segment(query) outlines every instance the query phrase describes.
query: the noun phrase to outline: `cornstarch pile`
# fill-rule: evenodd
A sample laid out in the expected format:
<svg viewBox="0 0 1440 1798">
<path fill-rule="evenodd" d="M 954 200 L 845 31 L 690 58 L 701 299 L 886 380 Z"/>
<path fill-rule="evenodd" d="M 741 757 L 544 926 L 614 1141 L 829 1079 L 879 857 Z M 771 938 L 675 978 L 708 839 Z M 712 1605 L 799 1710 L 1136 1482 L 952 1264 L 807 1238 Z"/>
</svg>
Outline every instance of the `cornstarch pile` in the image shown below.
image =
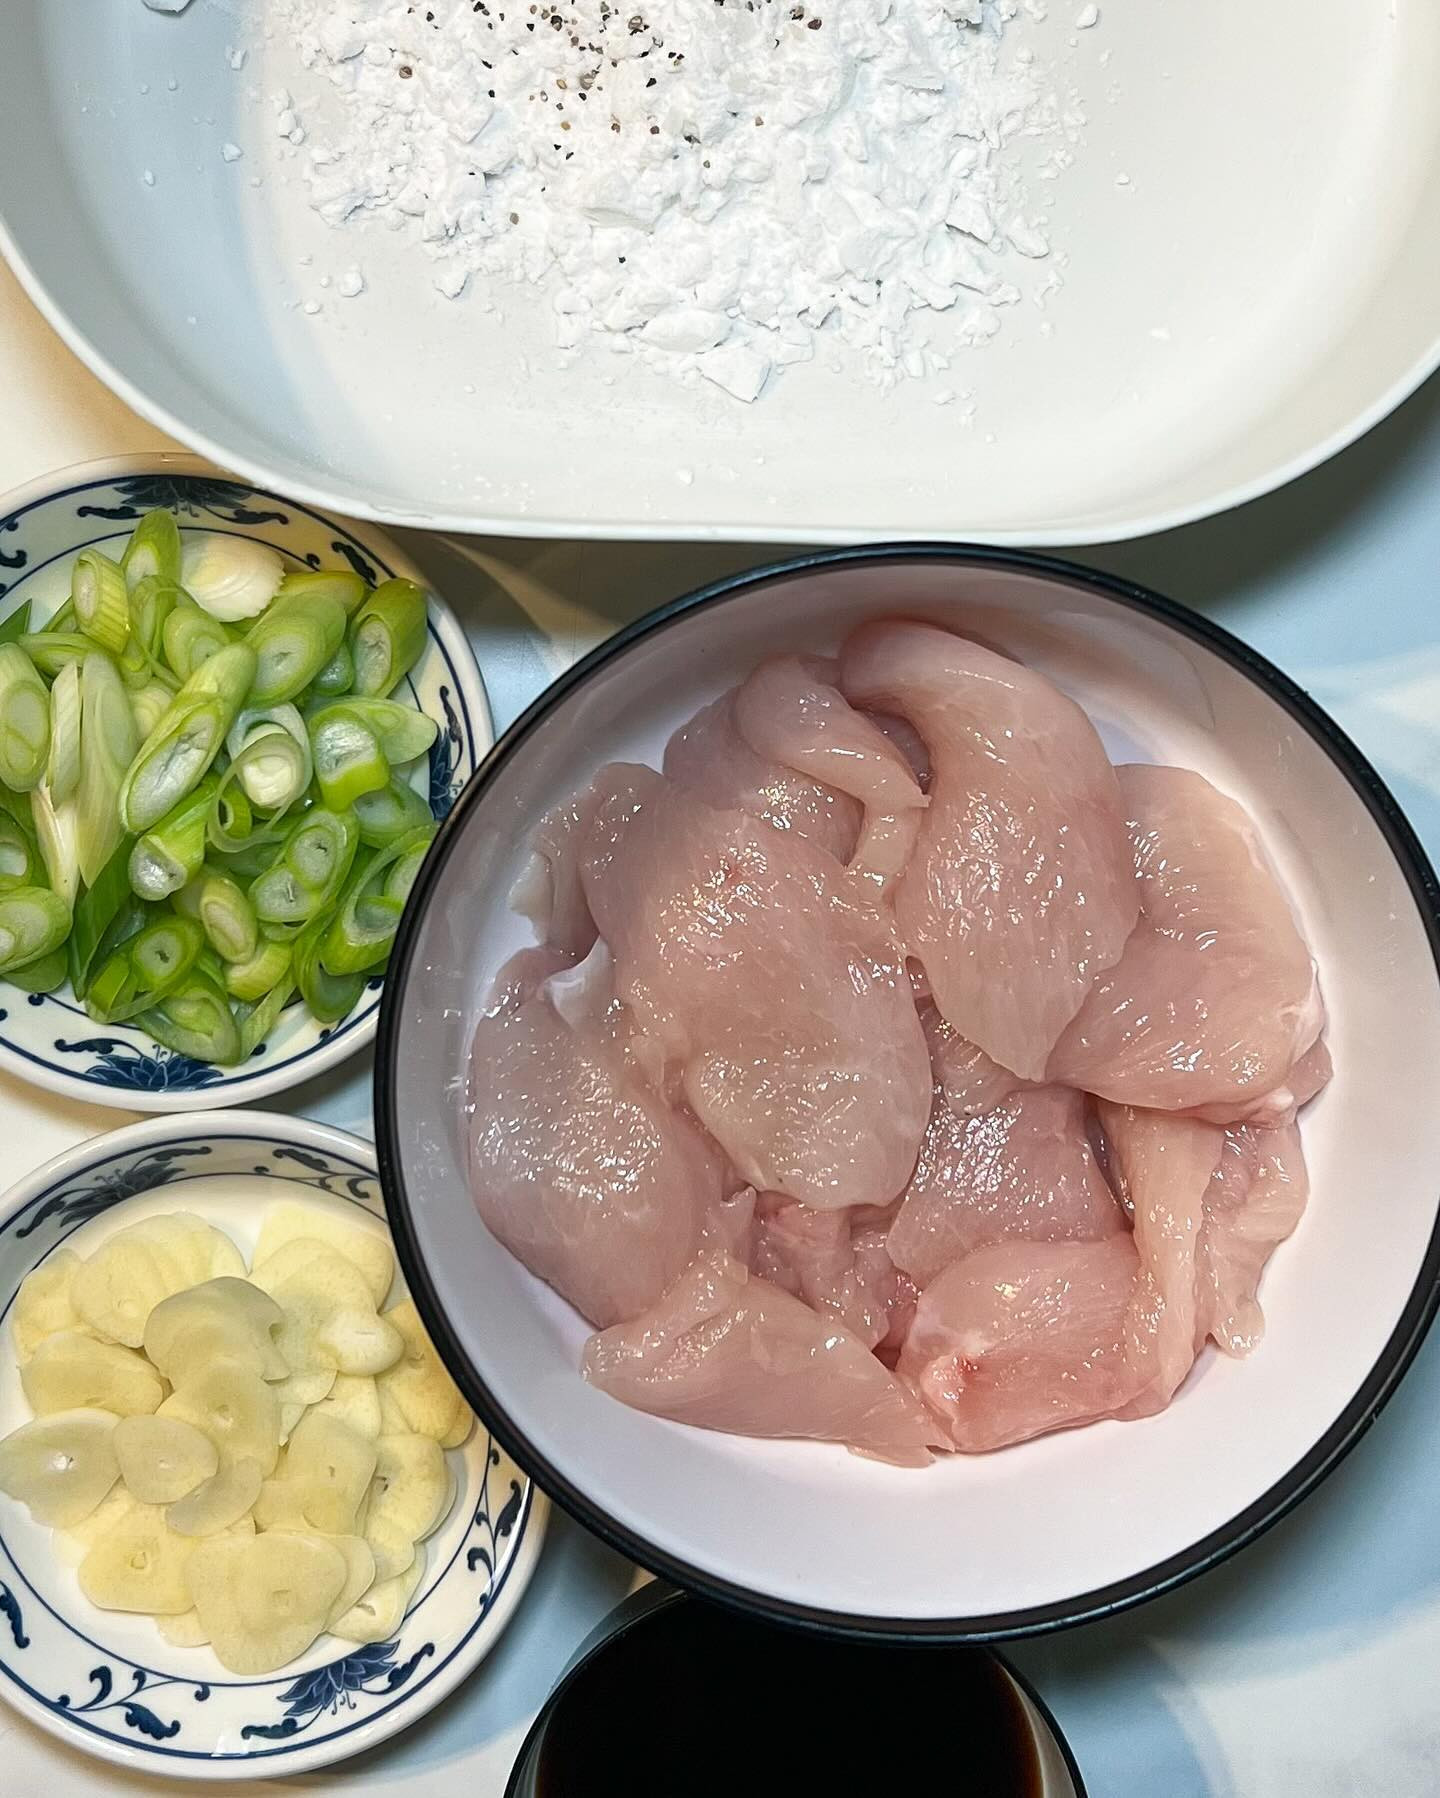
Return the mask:
<svg viewBox="0 0 1440 1798">
<path fill-rule="evenodd" d="M 778 370 L 832 349 L 883 384 L 947 367 L 953 354 L 996 334 L 1004 309 L 1060 284 L 1035 184 L 1066 167 L 1083 123 L 1077 104 L 1056 94 L 1023 36 L 1041 0 L 882 0 L 389 0 L 278 0 L 271 19 L 297 41 L 306 67 L 338 91 L 276 97 L 277 129 L 298 148 L 313 202 L 328 223 L 351 230 L 368 216 L 416 238 L 434 260 L 434 286 L 456 300 L 481 277 L 541 286 L 553 308 L 558 343 L 572 356 L 599 340 L 691 382 L 705 376 L 744 402 L 756 399 Z M 1030 182 L 1017 166 L 1029 139 Z"/>
</svg>

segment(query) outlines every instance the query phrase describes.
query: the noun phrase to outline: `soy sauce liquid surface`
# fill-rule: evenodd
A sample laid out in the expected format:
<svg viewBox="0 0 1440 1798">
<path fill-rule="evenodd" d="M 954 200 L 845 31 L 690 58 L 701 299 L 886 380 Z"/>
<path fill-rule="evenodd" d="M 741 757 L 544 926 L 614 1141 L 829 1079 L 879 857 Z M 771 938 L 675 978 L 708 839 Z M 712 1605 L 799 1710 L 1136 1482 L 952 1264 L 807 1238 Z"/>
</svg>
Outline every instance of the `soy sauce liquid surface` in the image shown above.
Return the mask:
<svg viewBox="0 0 1440 1798">
<path fill-rule="evenodd" d="M 989 1656 L 967 1648 L 891 1648 L 820 1641 L 733 1617 L 695 1602 L 678 1602 L 653 1612 L 610 1643 L 575 1680 L 553 1713 L 536 1765 L 537 1798 L 825 1798 L 1042 1798 L 1042 1779 L 1029 1726 L 1013 1687 Z"/>
</svg>

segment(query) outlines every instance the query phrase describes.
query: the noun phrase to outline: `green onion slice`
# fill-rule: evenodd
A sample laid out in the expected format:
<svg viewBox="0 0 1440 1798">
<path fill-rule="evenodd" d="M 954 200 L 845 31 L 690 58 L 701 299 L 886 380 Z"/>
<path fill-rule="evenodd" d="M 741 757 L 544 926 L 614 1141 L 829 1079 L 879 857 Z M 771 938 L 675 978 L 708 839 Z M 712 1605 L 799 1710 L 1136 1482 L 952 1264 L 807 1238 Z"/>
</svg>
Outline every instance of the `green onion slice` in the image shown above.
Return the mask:
<svg viewBox="0 0 1440 1798">
<path fill-rule="evenodd" d="M 262 998 L 289 976 L 292 963 L 292 947 L 286 942 L 260 941 L 249 959 L 230 962 L 225 971 L 225 989 L 240 1002 L 254 1003 Z"/>
<path fill-rule="evenodd" d="M 258 923 L 254 909 L 244 890 L 229 876 L 219 873 L 208 873 L 201 882 L 198 903 L 199 922 L 210 945 L 225 963 L 247 963 L 256 955 L 258 947 Z"/>
<path fill-rule="evenodd" d="M 140 926 L 146 914 L 130 888 L 128 869 L 131 844 L 124 841 L 77 901 L 69 944 L 71 982 L 77 996 L 84 999 L 94 965 Z"/>
<path fill-rule="evenodd" d="M 333 975 L 321 963 L 320 951 L 328 926 L 326 919 L 321 918 L 301 932 L 294 944 L 294 973 L 302 998 L 313 1016 L 322 1023 L 338 1022 L 352 1010 L 363 994 L 365 979 L 364 974 Z"/>
<path fill-rule="evenodd" d="M 292 704 L 259 708 L 247 707 L 239 713 L 227 736 L 226 746 L 233 767 L 248 799 L 256 808 L 281 813 L 300 799 L 310 783 L 312 772 L 311 746 L 304 720 Z"/>
<path fill-rule="evenodd" d="M 372 590 L 357 572 L 340 570 L 304 571 L 287 572 L 276 596 L 277 600 L 308 599 L 319 596 L 339 603 L 348 619 L 359 610 Z"/>
<path fill-rule="evenodd" d="M 425 647 L 427 627 L 427 601 L 421 589 L 412 581 L 394 577 L 377 588 L 355 617 L 348 634 L 354 665 L 354 690 L 358 696 L 382 697 L 388 694 L 418 661 Z"/>
<path fill-rule="evenodd" d="M 68 664 L 80 662 L 95 649 L 96 645 L 89 637 L 75 631 L 60 631 L 51 620 L 52 628 L 39 632 L 27 633 L 18 639 L 19 645 L 30 657 L 36 668 L 44 677 L 54 679 Z"/>
<path fill-rule="evenodd" d="M 18 819 L 7 812 L 0 812 L 0 891 L 42 884 L 46 876 L 36 837 Z"/>
<path fill-rule="evenodd" d="M 179 583 L 182 557 L 181 542 L 177 521 L 170 511 L 158 508 L 146 513 L 135 526 L 122 554 L 120 564 L 132 595 L 147 579 L 173 585 Z"/>
<path fill-rule="evenodd" d="M 307 717 L 314 744 L 314 732 L 332 720 L 343 716 L 354 725 L 362 727 L 372 735 L 387 763 L 393 767 L 413 760 L 428 750 L 438 734 L 437 721 L 412 707 L 391 700 L 353 696 L 342 700 L 329 702 L 311 711 Z"/>
<path fill-rule="evenodd" d="M 124 648 L 129 634 L 129 612 L 125 574 L 119 564 L 94 547 L 79 552 L 72 569 L 71 600 L 80 630 L 103 649 L 117 657 Z"/>
<path fill-rule="evenodd" d="M 315 776 L 323 802 L 332 809 L 344 810 L 368 793 L 379 791 L 390 784 L 390 767 L 373 733 L 344 706 L 335 706 L 318 716 L 309 726 Z"/>
<path fill-rule="evenodd" d="M 386 788 L 358 796 L 352 805 L 357 818 L 362 843 L 370 847 L 384 847 L 397 838 L 431 826 L 433 822 L 429 806 L 425 799 L 404 781 L 392 779 Z"/>
<path fill-rule="evenodd" d="M 72 910 L 77 902 L 81 879 L 79 852 L 78 798 L 74 796 L 58 805 L 47 782 L 43 781 L 31 793 L 32 813 L 36 837 L 50 887 Z"/>
<path fill-rule="evenodd" d="M 46 768 L 50 743 L 51 711 L 49 696 L 37 667 L 17 641 L 0 644 L 0 782 L 17 792 L 28 792 L 38 783 Z"/>
<path fill-rule="evenodd" d="M 348 642 L 342 642 L 330 660 L 315 676 L 311 684 L 311 692 L 323 698 L 337 697 L 349 693 L 354 681 L 354 663 Z"/>
<path fill-rule="evenodd" d="M 67 977 L 68 967 L 66 949 L 62 945 L 52 949 L 49 953 L 21 966 L 8 970 L 5 977 L 14 986 L 25 992 L 35 994 L 48 994 L 60 989 Z"/>
<path fill-rule="evenodd" d="M 16 887 L 0 894 L 0 974 L 32 962 L 63 945 L 71 927 L 71 910 L 58 895 L 43 886 Z"/>
<path fill-rule="evenodd" d="M 277 552 L 255 539 L 229 533 L 191 532 L 183 542 L 180 581 L 197 605 L 216 619 L 228 623 L 237 623 L 260 616 L 271 602 L 283 582 L 284 565 Z"/>
<path fill-rule="evenodd" d="M 77 789 L 81 771 L 81 680 L 79 664 L 72 662 L 60 670 L 50 690 L 51 734 L 46 781 L 55 804 L 63 804 Z"/>
<path fill-rule="evenodd" d="M 136 1022 L 162 1044 L 175 1052 L 220 1065 L 233 1065 L 242 1059 L 239 1029 L 225 993 L 208 977 L 196 971 L 181 987 L 166 996 L 155 1008 L 141 1012 Z"/>
<path fill-rule="evenodd" d="M 218 651 L 190 675 L 129 766 L 120 795 L 120 807 L 126 828 L 134 832 L 148 830 L 199 783 L 221 750 L 225 736 L 246 696 L 256 666 L 253 651 L 244 643 L 234 643 Z"/>
<path fill-rule="evenodd" d="M 80 873 L 87 887 L 93 884 L 125 835 L 121 806 L 121 791 L 136 752 L 138 736 L 128 696 L 115 664 L 103 653 L 93 652 L 86 657 L 81 669 L 81 774 L 76 796 Z"/>
<path fill-rule="evenodd" d="M 0 621 L 0 643 L 16 641 L 28 634 L 31 614 L 31 602 L 27 599 Z"/>
<path fill-rule="evenodd" d="M 211 806 L 220 781 L 210 773 L 152 827 L 136 839 L 129 861 L 129 881 L 137 896 L 155 903 L 173 895 L 196 876 L 204 859 Z"/>
<path fill-rule="evenodd" d="M 224 623 L 205 612 L 183 592 L 162 621 L 161 638 L 164 657 L 170 668 L 181 681 L 187 680 L 203 663 L 236 639 Z"/>
<path fill-rule="evenodd" d="M 320 592 L 298 595 L 280 595 L 251 628 L 246 640 L 258 657 L 251 701 L 258 706 L 271 706 L 290 700 L 302 692 L 333 656 L 345 637 L 346 613 L 338 600 Z"/>
</svg>

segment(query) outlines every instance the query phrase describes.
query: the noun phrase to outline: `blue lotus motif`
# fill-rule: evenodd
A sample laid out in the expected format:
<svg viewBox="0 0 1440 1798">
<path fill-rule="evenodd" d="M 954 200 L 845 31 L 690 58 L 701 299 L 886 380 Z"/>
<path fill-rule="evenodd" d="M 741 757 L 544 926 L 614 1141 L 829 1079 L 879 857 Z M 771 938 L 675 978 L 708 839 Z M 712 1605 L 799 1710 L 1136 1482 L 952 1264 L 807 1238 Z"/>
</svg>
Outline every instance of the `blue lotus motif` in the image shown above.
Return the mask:
<svg viewBox="0 0 1440 1798">
<path fill-rule="evenodd" d="M 246 1725 L 241 1737 L 283 1741 L 301 1732 L 321 1716 L 335 1714 L 342 1705 L 353 1709 L 353 1694 L 385 1695 L 394 1692 L 407 1683 L 419 1665 L 435 1654 L 434 1643 L 425 1643 L 402 1663 L 395 1660 L 398 1644 L 392 1641 L 361 1647 L 342 1659 L 308 1673 L 279 1694 L 279 1701 L 287 1707 L 284 1719 L 272 1724 Z"/>
<path fill-rule="evenodd" d="M 233 524 L 288 523 L 288 513 L 275 509 L 258 510 L 248 503 L 256 497 L 253 489 L 228 480 L 185 475 L 157 475 L 126 478 L 113 482 L 113 490 L 123 498 L 115 505 L 82 504 L 76 508 L 76 515 L 118 520 L 136 519 L 146 510 L 165 509 L 194 518 L 203 513 Z"/>
<path fill-rule="evenodd" d="M 200 1089 L 225 1078 L 225 1071 L 217 1066 L 163 1048 L 147 1053 L 115 1039 L 92 1038 L 71 1042 L 56 1038 L 55 1050 L 69 1054 L 90 1053 L 97 1058 L 89 1068 L 73 1070 L 79 1078 L 110 1087 L 150 1092 Z"/>
<path fill-rule="evenodd" d="M 132 1164 L 123 1164 L 98 1179 L 82 1183 L 50 1196 L 16 1234 L 17 1240 L 26 1237 L 43 1224 L 56 1217 L 71 1227 L 99 1214 L 120 1201 L 191 1175 L 195 1170 L 182 1163 L 212 1154 L 209 1146 L 196 1143 L 142 1153 Z"/>
<path fill-rule="evenodd" d="M 441 821 L 448 815 L 464 783 L 457 773 L 463 754 L 463 738 L 449 688 L 441 684 L 438 696 L 446 721 L 429 750 L 429 785 L 428 798 L 433 818 Z"/>
</svg>

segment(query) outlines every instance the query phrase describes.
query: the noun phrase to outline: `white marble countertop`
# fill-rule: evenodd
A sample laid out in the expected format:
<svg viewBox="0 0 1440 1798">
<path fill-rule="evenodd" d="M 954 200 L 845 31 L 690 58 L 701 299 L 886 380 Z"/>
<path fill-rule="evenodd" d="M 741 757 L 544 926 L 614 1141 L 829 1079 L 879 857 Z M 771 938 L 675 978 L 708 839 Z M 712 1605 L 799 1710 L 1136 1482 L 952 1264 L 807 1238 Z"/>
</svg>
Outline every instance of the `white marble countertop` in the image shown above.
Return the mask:
<svg viewBox="0 0 1440 1798">
<path fill-rule="evenodd" d="M 1140 1612 L 1013 1649 L 1068 1733 L 1094 1798 L 1432 1798 L 1440 1788 L 1440 1437 L 1440 1334 L 1435 1335 L 1373 1431 L 1313 1498 L 1239 1558 Z M 1440 860 L 1440 386 L 1435 383 L 1346 456 L 1281 494 L 1207 525 L 1079 557 L 1149 584 L 1210 613 L 1277 661 L 1333 712 L 1390 781 L 1431 852 Z M 316 1776 L 209 1787 L 219 1793 L 309 1790 L 410 1798 L 498 1798 L 525 1727 L 580 1639 L 630 1589 L 635 1571 L 559 1516 L 534 1583 L 503 1644 L 462 1690 L 414 1729 L 377 1753 Z M 406 547 L 445 592 L 471 631 L 501 730 L 552 675 L 622 621 L 703 580 L 765 558 L 756 548 L 476 541 L 482 573 L 434 538 L 410 537 Z M 84 458 L 164 446 L 165 440 L 99 386 L 49 332 L 0 265 L 0 492 Z M 0 1707 L 0 1792 L 20 1798 L 147 1794 L 170 1782 L 103 1769 Z M 124 1121 L 124 1113 L 65 1103 L 0 1075 L 0 1187 L 65 1146 Z M 293 1109 L 369 1134 L 369 1057 L 289 1096 Z"/>
</svg>

